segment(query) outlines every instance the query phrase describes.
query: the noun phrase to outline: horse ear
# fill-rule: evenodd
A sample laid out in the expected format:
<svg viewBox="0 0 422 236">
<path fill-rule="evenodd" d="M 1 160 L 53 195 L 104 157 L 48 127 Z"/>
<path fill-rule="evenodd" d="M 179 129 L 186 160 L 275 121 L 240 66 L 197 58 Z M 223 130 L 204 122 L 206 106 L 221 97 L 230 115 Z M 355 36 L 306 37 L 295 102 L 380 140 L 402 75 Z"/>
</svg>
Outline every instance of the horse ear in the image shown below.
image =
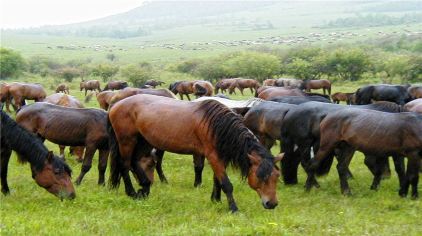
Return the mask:
<svg viewBox="0 0 422 236">
<path fill-rule="evenodd" d="M 53 160 L 54 155 L 52 151 L 49 151 L 47 157 L 47 161 L 51 163 Z"/>
<path fill-rule="evenodd" d="M 248 154 L 248 156 L 252 165 L 258 165 L 260 162 L 260 160 L 255 156 L 251 154 Z"/>
<path fill-rule="evenodd" d="M 282 153 L 278 154 L 278 155 L 274 157 L 274 161 L 272 162 L 276 163 L 280 161 L 284 158 L 284 153 Z"/>
</svg>

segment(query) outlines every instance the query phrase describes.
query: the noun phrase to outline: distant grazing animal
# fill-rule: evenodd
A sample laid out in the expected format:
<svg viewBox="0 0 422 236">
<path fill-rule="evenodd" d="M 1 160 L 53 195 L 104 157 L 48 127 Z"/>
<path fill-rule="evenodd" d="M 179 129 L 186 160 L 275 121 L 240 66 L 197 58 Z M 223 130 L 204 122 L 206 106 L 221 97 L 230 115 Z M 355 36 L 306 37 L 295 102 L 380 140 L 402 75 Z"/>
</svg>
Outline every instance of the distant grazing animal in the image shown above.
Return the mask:
<svg viewBox="0 0 422 236">
<path fill-rule="evenodd" d="M 408 193 L 410 185 L 412 186 L 412 198 L 418 198 L 418 184 L 420 163 L 422 158 L 422 115 L 414 113 L 389 113 L 370 110 L 365 110 L 353 108 L 349 109 L 343 109 L 326 116 L 320 125 L 321 133 L 320 146 L 308 169 L 308 179 L 306 183 L 307 191 L 312 187 L 308 180 L 313 177 L 315 168 L 318 167 L 319 163 L 327 157 L 336 149 L 338 154 L 338 165 L 337 167 L 340 179 L 341 192 L 346 195 L 350 195 L 351 193 L 347 180 L 346 172 L 348 164 L 353 155 L 354 150 L 358 150 L 364 153 L 367 153 L 374 157 L 393 155 L 405 156 L 408 158 L 407 171 L 405 178 L 400 184 L 399 196 L 405 197 Z M 380 179 L 378 171 L 378 180 Z M 371 187 L 374 187 L 375 181 Z"/>
<path fill-rule="evenodd" d="M 275 86 L 281 87 L 285 87 L 294 88 L 303 89 L 303 80 L 288 78 L 278 78 L 280 79 L 276 79 Z"/>
<path fill-rule="evenodd" d="M 331 96 L 333 103 L 339 104 L 340 102 L 341 101 L 347 102 L 345 103 L 348 105 L 354 104 L 353 103 L 353 95 L 356 93 L 346 93 L 338 92 L 331 95 Z"/>
<path fill-rule="evenodd" d="M 229 90 L 229 88 L 232 84 L 236 82 L 236 79 L 232 78 L 227 78 L 229 79 L 222 79 L 216 83 L 215 88 L 215 94 L 219 94 L 218 93 L 220 89 L 222 93 L 225 93 L 228 88 Z"/>
<path fill-rule="evenodd" d="M 109 105 L 109 109 L 114 104 L 119 101 L 123 99 L 134 95 L 141 94 L 149 94 L 153 95 L 166 97 L 170 98 L 177 99 L 175 95 L 170 91 L 166 89 L 145 89 L 133 88 L 129 87 L 115 93 L 115 94 L 110 100 Z"/>
<path fill-rule="evenodd" d="M 44 102 L 45 102 L 60 106 L 78 108 L 84 108 L 84 107 L 81 102 L 80 102 L 74 97 L 69 95 L 58 93 L 47 96 Z M 84 150 L 84 146 L 76 146 L 78 147 L 73 147 L 71 151 L 68 153 L 72 154 L 76 154 L 77 156 L 77 161 L 82 162 L 83 158 Z M 61 145 L 59 145 L 60 149 L 60 154 L 64 159 L 64 152 L 65 146 Z"/>
<path fill-rule="evenodd" d="M 195 81 L 193 84 L 193 91 L 194 95 L 198 97 L 207 96 L 212 96 L 214 89 L 213 85 L 209 82 L 207 81 L 198 80 L 200 81 Z"/>
<path fill-rule="evenodd" d="M 422 98 L 422 86 L 412 86 L 408 88 L 408 91 L 410 95 L 412 98 L 413 99 L 417 99 Z"/>
<path fill-rule="evenodd" d="M 236 88 L 240 90 L 241 94 L 244 95 L 243 92 L 243 91 L 245 88 L 249 88 L 252 94 L 253 93 L 260 87 L 260 86 L 259 82 L 253 79 L 249 79 L 237 78 L 234 83 L 231 84 L 229 88 L 229 94 L 232 94 Z"/>
<path fill-rule="evenodd" d="M 1 118 L 0 132 L 1 136 L 0 141 L 0 149 L 1 189 L 2 193 L 6 195 L 10 193 L 9 187 L 7 182 L 8 166 L 12 151 L 13 149 L 18 154 L 18 158 L 23 162 L 29 162 L 31 167 L 32 177 L 38 185 L 44 188 L 49 192 L 62 199 L 67 198 L 71 199 L 75 198 L 75 191 L 71 179 L 71 169 L 65 162 L 56 156 L 45 147 L 39 139 L 21 127 L 4 112 L 0 110 Z"/>
<path fill-rule="evenodd" d="M 276 86 L 276 80 L 274 79 L 267 79 L 263 81 L 263 86 Z"/>
<path fill-rule="evenodd" d="M 112 98 L 115 94 L 115 92 L 113 91 L 103 91 L 99 93 L 96 96 L 98 102 L 100 107 L 101 108 L 107 111 L 108 109 Z"/>
<path fill-rule="evenodd" d="M 147 85 L 153 87 L 151 88 L 156 88 L 156 86 L 162 86 L 160 85 L 165 84 L 165 82 L 159 81 L 157 81 L 153 79 L 149 80 L 147 80 L 144 85 Z"/>
<path fill-rule="evenodd" d="M 1 84 L 0 82 L 0 102 L 1 110 L 3 110 L 4 103 L 6 103 L 6 108 L 7 112 L 11 113 L 10 108 L 10 98 L 11 100 L 9 93 L 9 85 L 6 83 L 2 82 Z"/>
<path fill-rule="evenodd" d="M 69 86 L 66 84 L 62 83 L 58 85 L 56 89 L 56 93 L 62 92 L 66 94 L 69 94 Z"/>
<path fill-rule="evenodd" d="M 86 150 L 83 160 L 81 172 L 76 181 L 77 185 L 81 184 L 83 177 L 90 169 L 92 165 L 92 160 L 96 150 L 99 150 L 99 160 L 98 162 L 99 176 L 98 184 L 104 184 L 104 176 L 107 165 L 107 161 L 109 153 L 108 133 L 106 129 L 107 113 L 101 109 L 73 108 L 65 107 L 54 105 L 48 103 L 40 102 L 23 107 L 18 113 L 16 117 L 16 122 L 29 131 L 34 133 L 43 139 L 46 139 L 56 144 L 68 146 L 85 146 Z"/>
<path fill-rule="evenodd" d="M 417 98 L 419 99 L 416 99 L 410 102 L 405 104 L 404 108 L 409 111 L 414 112 L 422 113 L 422 98 Z"/>
<path fill-rule="evenodd" d="M 80 91 L 86 90 L 85 91 L 85 95 L 86 97 L 87 93 L 88 90 L 93 91 L 98 90 L 98 92 L 101 92 L 100 86 L 100 82 L 98 80 L 94 80 L 86 81 L 82 80 L 80 83 Z"/>
<path fill-rule="evenodd" d="M 20 107 L 26 104 L 24 100 L 33 100 L 37 102 L 43 101 L 46 97 L 46 93 L 44 89 L 40 84 L 22 83 L 12 82 L 14 83 L 9 84 L 8 90 L 9 92 L 9 99 L 13 99 L 15 101 L 12 104 L 16 110 L 20 109 Z"/>
<path fill-rule="evenodd" d="M 130 97 L 115 104 L 110 110 L 108 128 L 111 140 L 111 187 L 117 187 L 122 176 L 124 180 L 126 194 L 135 198 L 148 196 L 153 177 L 153 161 L 148 157 L 153 147 L 162 150 L 182 154 L 192 154 L 206 157 L 214 172 L 214 185 L 212 195 L 212 200 L 221 201 L 221 189 L 226 194 L 230 210 L 235 213 L 238 209 L 233 196 L 233 187 L 226 173 L 226 167 L 230 164 L 240 169 L 243 177 L 248 178 L 248 182 L 251 188 L 256 190 L 261 199 L 263 207 L 270 210 L 277 206 L 276 187 L 278 180 L 279 174 L 274 164 L 275 159 L 258 141 L 255 137 L 243 124 L 241 118 L 219 102 L 211 100 L 195 103 L 143 94 Z M 137 193 L 134 189 L 128 172 L 132 169 L 142 187 Z"/>
<path fill-rule="evenodd" d="M 111 81 L 107 83 L 103 90 L 103 91 L 108 90 L 113 90 L 111 91 L 123 89 L 127 87 L 128 87 L 128 85 L 126 81 Z"/>
<path fill-rule="evenodd" d="M 304 80 L 303 83 L 302 88 L 306 90 L 304 91 L 311 92 L 312 89 L 323 89 L 323 94 L 325 95 L 327 90 L 327 94 L 330 95 L 331 95 L 331 83 L 329 80 L 323 79 L 321 80 Z"/>
<path fill-rule="evenodd" d="M 372 101 L 387 101 L 396 103 L 400 105 L 403 105 L 411 100 L 411 97 L 408 91 L 408 86 L 398 85 L 370 85 L 359 88 L 356 92 L 355 99 L 357 105 L 363 105 L 372 103 Z"/>
<path fill-rule="evenodd" d="M 179 94 L 180 97 L 183 101 L 183 95 L 187 95 L 186 96 L 190 102 L 190 99 L 189 94 L 193 94 L 194 92 L 193 85 L 195 81 L 177 81 L 177 82 L 170 84 L 169 89 L 172 92 L 176 95 Z"/>
<path fill-rule="evenodd" d="M 292 89 L 281 87 L 269 87 L 271 88 L 267 88 L 259 93 L 257 97 L 265 100 L 269 100 L 275 97 L 284 96 L 305 96 L 305 93 L 303 92 L 299 89 Z"/>
</svg>

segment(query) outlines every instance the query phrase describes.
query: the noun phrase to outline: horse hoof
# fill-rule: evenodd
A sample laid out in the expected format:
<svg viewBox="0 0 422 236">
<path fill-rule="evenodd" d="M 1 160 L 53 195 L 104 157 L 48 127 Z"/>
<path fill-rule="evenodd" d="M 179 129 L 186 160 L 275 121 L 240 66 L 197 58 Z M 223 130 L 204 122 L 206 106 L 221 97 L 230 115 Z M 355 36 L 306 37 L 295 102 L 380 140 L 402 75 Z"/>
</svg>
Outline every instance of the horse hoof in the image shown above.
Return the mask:
<svg viewBox="0 0 422 236">
<path fill-rule="evenodd" d="M 376 191 L 378 190 L 378 186 L 372 185 L 371 185 L 370 189 Z"/>
<path fill-rule="evenodd" d="M 350 190 L 345 190 L 341 193 L 345 196 L 348 197 L 352 196 L 352 194 Z"/>
<path fill-rule="evenodd" d="M 76 179 L 75 184 L 79 186 L 81 184 L 81 180 L 77 180 Z"/>
<path fill-rule="evenodd" d="M 82 157 L 80 160 L 79 158 L 75 160 L 79 163 L 82 163 L 83 161 Z"/>
<path fill-rule="evenodd" d="M 411 198 L 413 200 L 419 199 L 418 198 L 418 194 L 413 194 Z"/>
<path fill-rule="evenodd" d="M 201 187 L 202 183 L 194 183 L 194 187 L 197 188 Z"/>
</svg>

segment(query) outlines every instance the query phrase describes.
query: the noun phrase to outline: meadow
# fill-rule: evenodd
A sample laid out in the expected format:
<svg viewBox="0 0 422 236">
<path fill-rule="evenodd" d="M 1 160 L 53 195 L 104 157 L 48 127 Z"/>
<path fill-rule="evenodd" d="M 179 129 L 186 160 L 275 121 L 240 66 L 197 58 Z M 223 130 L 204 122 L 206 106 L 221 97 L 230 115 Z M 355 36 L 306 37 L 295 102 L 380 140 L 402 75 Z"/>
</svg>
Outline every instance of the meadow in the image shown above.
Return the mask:
<svg viewBox="0 0 422 236">
<path fill-rule="evenodd" d="M 321 187 L 306 194 L 303 187 L 305 179 L 305 172 L 300 168 L 298 185 L 285 186 L 280 179 L 277 189 L 279 204 L 275 210 L 264 210 L 257 195 L 240 177 L 239 171 L 230 168 L 228 173 L 234 186 L 234 195 L 240 211 L 234 214 L 230 213 L 224 195 L 221 203 L 211 203 L 210 198 L 212 187 L 212 171 L 207 164 L 204 170 L 203 183 L 198 189 L 193 187 L 194 174 L 191 156 L 166 153 L 164 157 L 163 169 L 170 183 L 160 183 L 157 175 L 149 197 L 143 200 L 132 200 L 125 195 L 123 183 L 117 191 L 97 185 L 98 172 L 96 167 L 98 155 L 94 157 L 93 167 L 80 186 L 76 186 L 77 197 L 72 201 L 60 201 L 39 186 L 32 180 L 29 165 L 19 165 L 14 153 L 9 168 L 9 185 L 12 191 L 9 196 L 0 196 L 0 235 L 130 235 L 134 234 L 141 235 L 422 235 L 422 227 L 420 223 L 422 207 L 421 201 L 398 197 L 398 180 L 393 170 L 391 178 L 383 180 L 378 191 L 369 190 L 373 176 L 363 163 L 363 157 L 360 153 L 355 155 L 350 168 L 355 178 L 349 181 L 353 195 L 347 198 L 340 194 L 338 175 L 334 164 L 329 174 L 319 179 Z M 40 82 L 51 95 L 56 82 L 52 79 L 42 79 L 38 77 L 25 76 L 19 81 Z M 334 84 L 334 91 L 353 91 L 358 87 L 359 83 Z M 71 85 L 71 94 L 83 101 L 84 95 L 79 90 L 79 80 L 75 79 Z M 80 164 L 76 162 L 74 157 L 67 156 L 67 161 L 73 169 L 73 178 L 80 173 Z M 47 147 L 58 154 L 58 146 L 46 141 Z M 248 90 L 244 97 L 237 95 L 234 99 L 245 99 L 252 96 Z M 99 107 L 94 98 L 86 107 Z M 276 146 L 272 150 L 275 155 L 280 148 Z"/>
</svg>

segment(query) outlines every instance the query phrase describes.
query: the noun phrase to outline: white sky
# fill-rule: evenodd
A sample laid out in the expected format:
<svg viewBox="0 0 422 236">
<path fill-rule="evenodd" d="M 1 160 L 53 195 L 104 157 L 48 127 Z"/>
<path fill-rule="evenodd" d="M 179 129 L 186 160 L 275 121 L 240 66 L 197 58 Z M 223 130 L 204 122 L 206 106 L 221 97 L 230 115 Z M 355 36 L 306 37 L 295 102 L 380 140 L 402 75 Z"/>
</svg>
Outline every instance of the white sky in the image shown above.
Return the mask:
<svg viewBox="0 0 422 236">
<path fill-rule="evenodd" d="M 127 11 L 141 5 L 144 0 L 0 0 L 1 4 L 0 24 L 0 28 L 17 28 L 38 26 L 45 25 L 56 25 L 80 22 L 99 18 Z"/>
</svg>

